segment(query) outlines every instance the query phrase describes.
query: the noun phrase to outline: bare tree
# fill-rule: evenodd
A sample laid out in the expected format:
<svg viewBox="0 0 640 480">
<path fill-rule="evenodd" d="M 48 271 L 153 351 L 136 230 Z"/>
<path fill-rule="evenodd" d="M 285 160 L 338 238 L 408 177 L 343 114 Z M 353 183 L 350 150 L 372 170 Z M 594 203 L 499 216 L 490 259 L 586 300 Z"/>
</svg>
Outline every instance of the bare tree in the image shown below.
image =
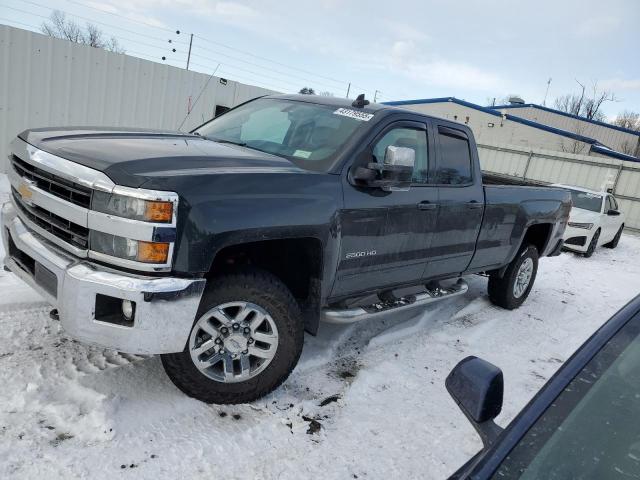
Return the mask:
<svg viewBox="0 0 640 480">
<path fill-rule="evenodd" d="M 334 97 L 334 94 L 332 92 L 328 91 L 322 91 L 321 93 L 320 91 L 318 95 L 328 97 Z"/>
<path fill-rule="evenodd" d="M 628 110 L 623 110 L 625 111 L 619 113 L 616 118 L 612 123 L 614 125 L 631 130 L 640 131 L 640 113 Z"/>
<path fill-rule="evenodd" d="M 43 22 L 41 26 L 42 33 L 55 38 L 65 39 L 72 42 L 90 46 L 96 48 L 100 48 L 117 53 L 123 53 L 126 51 L 119 44 L 116 38 L 112 37 L 105 39 L 102 31 L 95 25 L 87 23 L 84 30 L 79 24 L 72 20 L 68 20 L 63 12 L 56 10 L 52 12 L 49 22 Z"/>
<path fill-rule="evenodd" d="M 598 89 L 597 82 L 593 82 L 590 95 L 587 94 L 585 85 L 576 80 L 580 87 L 580 94 L 572 93 L 563 95 L 555 99 L 555 106 L 558 110 L 592 120 L 604 121 L 607 118 L 601 110 L 602 105 L 606 102 L 613 102 L 618 100 L 612 91 Z"/>
</svg>

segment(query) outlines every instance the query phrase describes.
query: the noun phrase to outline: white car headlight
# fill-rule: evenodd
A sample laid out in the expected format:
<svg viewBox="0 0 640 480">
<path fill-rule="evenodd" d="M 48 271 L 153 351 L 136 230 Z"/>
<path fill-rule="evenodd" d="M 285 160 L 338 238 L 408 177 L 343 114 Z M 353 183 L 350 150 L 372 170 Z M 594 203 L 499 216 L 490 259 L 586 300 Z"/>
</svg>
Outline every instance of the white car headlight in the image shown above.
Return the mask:
<svg viewBox="0 0 640 480">
<path fill-rule="evenodd" d="M 582 223 L 572 222 L 568 222 L 568 224 L 570 227 L 583 229 L 592 229 L 593 227 L 593 223 Z"/>
</svg>

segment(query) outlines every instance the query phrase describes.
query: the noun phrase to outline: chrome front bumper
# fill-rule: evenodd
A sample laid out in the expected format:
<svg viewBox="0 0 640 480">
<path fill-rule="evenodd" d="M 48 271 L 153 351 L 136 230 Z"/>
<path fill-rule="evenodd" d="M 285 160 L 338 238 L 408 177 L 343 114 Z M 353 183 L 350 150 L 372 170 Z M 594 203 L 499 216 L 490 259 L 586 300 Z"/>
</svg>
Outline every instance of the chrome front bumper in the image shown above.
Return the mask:
<svg viewBox="0 0 640 480">
<path fill-rule="evenodd" d="M 178 352 L 183 350 L 193 323 L 205 285 L 205 279 L 190 279 L 170 277 L 153 277 L 124 273 L 73 256 L 28 230 L 17 214 L 15 207 L 9 201 L 2 206 L 1 219 L 2 239 L 6 253 L 4 265 L 38 292 L 50 303 L 58 309 L 61 323 L 67 333 L 78 340 L 133 354 L 153 354 Z M 135 316 L 132 327 L 96 320 L 95 316 L 97 294 L 136 302 Z M 34 261 L 36 271 L 44 272 L 52 281 L 47 286 L 10 254 L 10 240 L 13 247 Z"/>
</svg>

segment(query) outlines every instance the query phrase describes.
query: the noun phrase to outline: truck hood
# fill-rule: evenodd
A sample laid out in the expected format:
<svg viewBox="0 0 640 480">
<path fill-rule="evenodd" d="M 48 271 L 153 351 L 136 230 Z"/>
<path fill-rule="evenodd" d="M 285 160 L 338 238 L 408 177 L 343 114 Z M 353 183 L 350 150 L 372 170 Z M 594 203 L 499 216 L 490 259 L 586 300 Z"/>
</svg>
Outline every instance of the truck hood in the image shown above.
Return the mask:
<svg viewBox="0 0 640 480">
<path fill-rule="evenodd" d="M 143 129 L 118 128 L 68 127 L 64 128 L 48 128 L 27 130 L 18 135 L 26 142 L 47 152 L 105 173 L 118 185 L 138 187 L 149 181 L 165 177 L 234 173 L 302 173 L 306 172 L 284 158 L 231 144 L 216 143 L 198 136 L 181 132 Z"/>
</svg>

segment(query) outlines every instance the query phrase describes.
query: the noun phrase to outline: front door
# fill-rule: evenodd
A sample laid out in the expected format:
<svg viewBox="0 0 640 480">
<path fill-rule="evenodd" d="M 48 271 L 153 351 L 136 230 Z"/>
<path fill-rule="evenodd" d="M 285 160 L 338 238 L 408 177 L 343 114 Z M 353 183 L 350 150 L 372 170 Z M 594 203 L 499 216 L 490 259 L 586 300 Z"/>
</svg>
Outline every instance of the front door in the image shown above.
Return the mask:
<svg viewBox="0 0 640 480">
<path fill-rule="evenodd" d="M 385 191 L 381 189 L 354 187 L 345 176 L 344 184 L 344 209 L 340 212 L 341 240 L 340 259 L 332 296 L 336 297 L 419 281 L 423 274 L 437 216 L 438 193 L 436 188 L 427 186 L 430 173 L 428 135 L 425 123 L 404 121 L 393 123 L 384 128 L 367 148 L 369 153 L 365 152 L 364 159 L 382 163 L 387 146 L 393 145 L 415 149 L 416 157 L 412 187 L 407 191 Z"/>
</svg>

